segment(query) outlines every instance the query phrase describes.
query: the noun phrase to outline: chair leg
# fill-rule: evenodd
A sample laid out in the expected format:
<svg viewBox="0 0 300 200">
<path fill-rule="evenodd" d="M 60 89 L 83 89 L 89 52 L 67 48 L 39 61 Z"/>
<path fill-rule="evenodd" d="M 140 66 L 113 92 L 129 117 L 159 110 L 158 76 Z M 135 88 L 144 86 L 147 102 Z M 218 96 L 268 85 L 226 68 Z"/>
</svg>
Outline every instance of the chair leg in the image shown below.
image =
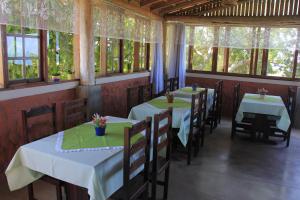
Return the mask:
<svg viewBox="0 0 300 200">
<path fill-rule="evenodd" d="M 287 137 L 286 146 L 287 147 L 289 147 L 290 141 L 290 133 Z"/>
<path fill-rule="evenodd" d="M 151 172 L 153 173 L 152 178 L 151 182 L 152 180 L 151 194 L 151 198 L 152 200 L 156 200 L 156 193 L 157 181 L 157 177 L 155 172 Z"/>
<path fill-rule="evenodd" d="M 168 191 L 169 177 L 170 166 L 168 166 L 165 171 L 164 186 L 164 194 L 163 199 L 166 200 L 167 200 L 168 196 Z"/>
<path fill-rule="evenodd" d="M 210 121 L 210 134 L 212 134 L 214 122 L 214 121 L 213 117 Z"/>
<path fill-rule="evenodd" d="M 231 136 L 231 140 L 234 140 L 235 134 L 235 127 L 236 126 L 232 125 Z"/>
<path fill-rule="evenodd" d="M 33 185 L 32 183 L 27 186 L 28 194 L 28 199 L 31 200 L 35 200 L 34 196 Z"/>
<path fill-rule="evenodd" d="M 62 200 L 62 186 L 63 185 L 59 184 L 57 185 L 56 186 L 56 190 L 57 200 Z"/>
<path fill-rule="evenodd" d="M 203 126 L 201 134 L 201 147 L 205 146 L 204 145 L 205 133 L 205 126 Z"/>
<path fill-rule="evenodd" d="M 190 165 L 191 163 L 191 152 L 192 148 L 191 150 L 192 146 L 192 144 L 193 143 L 189 142 L 188 143 L 187 149 L 188 147 L 187 152 L 187 165 Z"/>
</svg>

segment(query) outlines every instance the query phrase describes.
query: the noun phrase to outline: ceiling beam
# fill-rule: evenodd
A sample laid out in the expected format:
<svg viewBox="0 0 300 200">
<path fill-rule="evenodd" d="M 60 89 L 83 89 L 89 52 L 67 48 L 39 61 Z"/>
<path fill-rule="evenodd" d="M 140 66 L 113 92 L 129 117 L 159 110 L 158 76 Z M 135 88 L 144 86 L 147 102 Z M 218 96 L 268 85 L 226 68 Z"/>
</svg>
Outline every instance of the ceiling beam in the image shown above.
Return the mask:
<svg viewBox="0 0 300 200">
<path fill-rule="evenodd" d="M 206 10 L 202 9 L 202 11 L 196 13 L 192 16 L 201 16 L 205 14 L 206 13 L 213 11 L 217 11 L 224 8 L 228 7 L 230 6 L 223 7 L 225 6 L 222 6 L 220 2 L 218 2 L 212 7 L 208 7 L 210 8 Z M 200 6 L 194 6 L 190 8 L 182 9 L 177 12 L 171 14 L 171 15 L 175 15 L 178 14 L 182 16 L 186 16 L 185 14 L 181 15 L 183 12 L 193 12 L 195 8 L 196 9 L 202 6 L 203 5 L 203 6 L 206 4 L 201 4 Z M 205 3 L 208 4 L 210 3 Z"/>
<path fill-rule="evenodd" d="M 227 26 L 225 25 L 247 26 L 251 25 L 254 26 L 266 26 L 287 27 L 292 27 L 299 28 L 300 26 L 300 16 L 270 16 L 248 17 L 209 17 L 189 16 L 166 16 L 165 19 L 167 21 L 181 21 L 187 24 L 193 24 L 198 25 L 196 24 L 207 25 L 220 25 Z"/>
<path fill-rule="evenodd" d="M 209 1 L 207 0 L 189 0 L 191 1 L 187 1 L 180 3 L 173 5 L 175 4 L 172 4 L 168 7 L 159 11 L 159 14 L 162 15 L 162 16 L 171 12 L 180 11 L 180 9 L 184 9 L 190 7 L 192 7 L 199 3 L 199 4 L 203 3 L 207 3 Z"/>
<path fill-rule="evenodd" d="M 172 4 L 183 3 L 181 2 L 186 2 L 186 0 L 169 0 L 166 2 L 161 2 L 151 5 L 150 10 L 153 11 L 154 11 L 168 7 Z"/>
<path fill-rule="evenodd" d="M 167 2 L 167 0 L 141 0 L 140 3 L 141 8 L 142 7 L 151 5 L 161 2 Z"/>
</svg>

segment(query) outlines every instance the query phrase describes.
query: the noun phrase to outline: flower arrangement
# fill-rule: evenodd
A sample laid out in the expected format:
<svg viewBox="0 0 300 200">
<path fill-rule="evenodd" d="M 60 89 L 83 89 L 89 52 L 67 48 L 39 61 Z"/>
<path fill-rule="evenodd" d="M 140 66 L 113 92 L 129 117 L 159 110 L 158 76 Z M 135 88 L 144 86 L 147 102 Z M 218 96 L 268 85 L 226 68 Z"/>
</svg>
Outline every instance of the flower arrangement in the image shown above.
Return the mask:
<svg viewBox="0 0 300 200">
<path fill-rule="evenodd" d="M 170 92 L 168 90 L 165 95 L 167 99 L 168 103 L 173 103 L 174 99 L 174 95 Z"/>
<path fill-rule="evenodd" d="M 107 119 L 106 117 L 102 117 L 98 114 L 94 114 L 92 118 L 93 123 L 95 127 L 96 135 L 99 136 L 103 136 L 105 135 L 105 131 L 106 127 Z"/>
<path fill-rule="evenodd" d="M 94 114 L 92 118 L 93 118 L 93 123 L 96 128 L 100 127 L 101 128 L 105 128 L 106 126 L 107 119 L 106 117 L 102 117 L 98 114 L 96 114 L 98 113 Z"/>
<path fill-rule="evenodd" d="M 259 94 L 261 98 L 264 98 L 265 96 L 268 92 L 269 91 L 264 88 L 260 88 L 262 89 L 258 89 L 257 93 Z"/>
</svg>

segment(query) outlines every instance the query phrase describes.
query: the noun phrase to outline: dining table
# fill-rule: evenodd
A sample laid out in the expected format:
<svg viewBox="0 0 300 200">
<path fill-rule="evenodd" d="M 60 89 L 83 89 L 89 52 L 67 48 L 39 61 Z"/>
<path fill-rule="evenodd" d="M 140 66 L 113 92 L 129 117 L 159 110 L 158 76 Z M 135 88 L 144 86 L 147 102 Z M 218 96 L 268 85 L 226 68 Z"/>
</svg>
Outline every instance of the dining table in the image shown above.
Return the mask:
<svg viewBox="0 0 300 200">
<path fill-rule="evenodd" d="M 234 119 L 238 122 L 241 122 L 243 120 L 245 113 L 260 114 L 268 116 L 272 116 L 276 121 L 276 127 L 281 130 L 286 131 L 288 131 L 289 128 L 291 123 L 288 111 L 281 97 L 280 96 L 266 95 L 254 94 L 250 93 L 246 93 L 243 97 L 236 115 L 236 119 Z"/>
<path fill-rule="evenodd" d="M 180 129 L 177 135 L 183 146 L 186 146 L 188 141 L 189 130 L 190 124 L 190 120 L 189 120 L 191 112 L 191 98 L 174 97 L 174 99 L 173 103 L 168 103 L 167 98 L 166 96 L 160 96 L 149 101 L 133 107 L 130 112 L 128 118 L 134 120 L 140 120 L 144 119 L 149 116 L 153 118 L 155 114 L 158 114 L 166 110 L 171 107 L 172 109 L 173 107 L 172 128 L 176 129 Z"/>
<path fill-rule="evenodd" d="M 206 114 L 212 108 L 214 100 L 214 92 L 215 90 L 211 88 L 196 87 L 194 90 L 193 87 L 188 86 L 179 89 L 173 92 L 172 92 L 176 98 L 177 97 L 186 98 L 191 99 L 193 94 L 196 94 L 205 90 L 206 88 L 207 90 L 207 95 L 206 110 Z"/>
<path fill-rule="evenodd" d="M 106 132 L 105 136 L 96 136 L 94 125 L 90 122 L 75 127 L 44 138 L 24 145 L 18 149 L 5 172 L 10 190 L 13 191 L 22 188 L 46 175 L 65 182 L 76 187 L 81 188 L 85 191 L 87 197 L 91 200 L 105 200 L 109 197 L 123 185 L 123 167 L 124 131 L 124 127 L 130 127 L 139 121 L 134 120 L 109 116 L 107 119 Z M 140 168 L 133 173 L 138 174 L 142 169 Z M 74 199 L 86 199 L 81 197 L 73 198 Z M 133 161 L 141 155 L 137 154 Z M 141 138 L 146 133 L 140 133 Z"/>
</svg>

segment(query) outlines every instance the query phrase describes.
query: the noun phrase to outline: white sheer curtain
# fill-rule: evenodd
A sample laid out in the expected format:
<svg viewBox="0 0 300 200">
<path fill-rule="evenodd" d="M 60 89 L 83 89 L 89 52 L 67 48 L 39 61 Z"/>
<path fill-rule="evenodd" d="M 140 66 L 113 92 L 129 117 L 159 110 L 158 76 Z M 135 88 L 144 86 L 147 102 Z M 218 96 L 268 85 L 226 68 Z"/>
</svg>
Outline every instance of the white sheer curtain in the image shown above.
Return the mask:
<svg viewBox="0 0 300 200">
<path fill-rule="evenodd" d="M 175 77 L 179 77 L 179 87 L 183 87 L 185 86 L 185 82 L 186 60 L 186 50 L 185 45 L 186 47 L 185 29 L 185 25 L 181 23 L 169 23 L 167 26 L 167 59 L 168 57 L 167 63 L 168 77 L 171 78 Z"/>
<path fill-rule="evenodd" d="M 62 32 L 75 33 L 76 31 L 74 24 L 76 12 L 75 0 L 0 0 L 0 24 L 6 24 L 19 26 L 37 29 L 48 30 L 53 30 Z"/>
<path fill-rule="evenodd" d="M 156 24 L 156 30 L 159 30 L 156 35 L 158 43 L 151 44 L 151 50 L 152 48 L 151 55 L 151 83 L 153 83 L 156 95 L 157 94 L 164 90 L 164 73 L 163 60 L 163 56 L 162 37 L 163 39 L 162 28 L 163 30 L 162 24 Z"/>
<path fill-rule="evenodd" d="M 120 39 L 124 39 L 141 42 L 152 43 L 162 43 L 162 38 L 159 38 L 158 36 L 162 30 L 158 27 L 163 23 L 161 21 L 157 20 L 150 19 L 149 17 L 142 16 L 129 10 L 107 2 L 103 2 L 100 4 L 95 4 L 93 7 L 94 35 L 96 36 L 112 38 Z"/>
<path fill-rule="evenodd" d="M 269 49 L 282 49 L 294 51 L 295 50 L 300 50 L 300 28 L 290 27 L 292 28 L 265 27 L 251 27 L 225 26 L 186 26 L 186 30 L 191 32 L 190 36 L 187 38 L 187 42 L 192 45 L 200 46 L 205 47 L 222 47 L 229 48 L 250 49 L 254 48 Z"/>
</svg>

